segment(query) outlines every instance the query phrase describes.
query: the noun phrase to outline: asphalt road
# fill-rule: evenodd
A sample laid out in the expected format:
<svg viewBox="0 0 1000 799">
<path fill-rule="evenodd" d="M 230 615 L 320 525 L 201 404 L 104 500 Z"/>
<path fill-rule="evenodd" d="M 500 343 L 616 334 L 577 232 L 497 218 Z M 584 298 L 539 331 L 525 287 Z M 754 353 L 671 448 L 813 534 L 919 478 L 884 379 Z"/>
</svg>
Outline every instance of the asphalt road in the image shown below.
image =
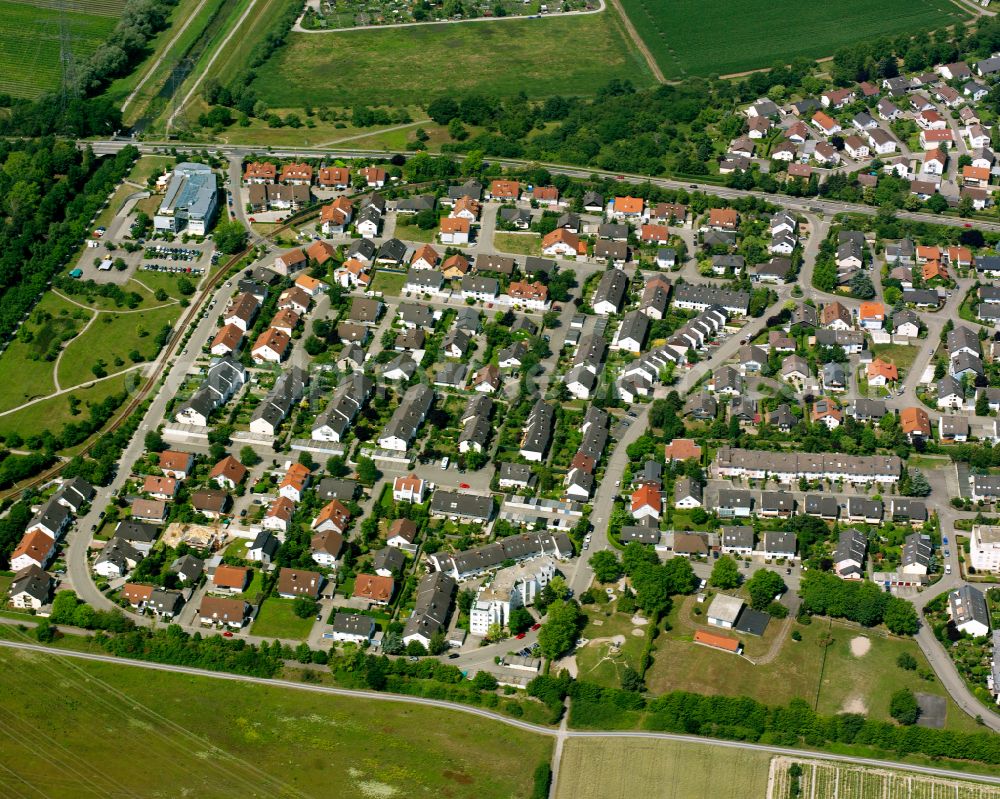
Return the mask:
<svg viewBox="0 0 1000 799">
<path fill-rule="evenodd" d="M 552 737 L 579 738 L 636 738 L 665 740 L 762 752 L 793 757 L 802 757 L 849 764 L 908 771 L 945 778 L 962 778 L 1000 786 L 1000 776 L 960 773 L 948 769 L 914 765 L 904 765 L 891 761 L 856 757 L 823 752 L 680 734 L 633 731 L 605 731 L 561 730 L 530 723 L 472 706 L 428 698 L 360 690 L 345 689 L 277 679 L 273 680 L 175 665 L 130 660 L 92 653 L 54 650 L 42 645 L 0 640 L 1 647 L 30 651 L 56 657 L 65 657 L 203 677 L 247 683 L 276 686 L 315 693 L 380 701 L 399 702 L 456 711 L 492 720 L 529 732 Z"/>
</svg>

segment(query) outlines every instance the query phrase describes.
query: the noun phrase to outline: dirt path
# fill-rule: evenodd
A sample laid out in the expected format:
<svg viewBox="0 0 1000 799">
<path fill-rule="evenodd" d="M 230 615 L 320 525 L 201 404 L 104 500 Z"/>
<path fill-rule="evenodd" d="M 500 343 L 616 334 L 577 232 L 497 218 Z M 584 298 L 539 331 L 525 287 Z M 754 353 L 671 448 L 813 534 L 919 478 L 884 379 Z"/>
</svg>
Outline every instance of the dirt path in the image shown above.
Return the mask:
<svg viewBox="0 0 1000 799">
<path fill-rule="evenodd" d="M 179 303 L 176 299 L 172 299 L 168 302 L 148 308 L 134 309 L 97 309 L 79 302 L 64 294 L 53 288 L 53 293 L 70 303 L 96 314 L 126 314 L 145 313 Z M 154 293 L 147 285 L 139 283 L 150 293 Z"/>
<path fill-rule="evenodd" d="M 408 123 L 401 124 L 372 131 L 368 131 L 358 134 L 322 143 L 316 146 L 321 147 L 329 147 L 340 144 L 344 142 L 376 136 L 383 134 L 424 124 L 433 121 L 427 118 Z"/>
<path fill-rule="evenodd" d="M 775 660 L 779 653 L 787 638 L 793 622 L 794 618 L 790 615 L 781 622 L 781 629 L 768 650 L 764 655 L 759 658 L 746 658 L 755 665 L 766 665 Z"/>
<path fill-rule="evenodd" d="M 114 378 L 145 367 L 156 362 L 142 362 L 113 373 L 97 378 L 92 379 L 68 388 L 58 390 L 48 395 L 36 398 L 4 411 L 0 412 L 0 416 L 6 416 L 38 403 L 64 395 L 78 389 L 91 387 L 97 383 Z"/>
<path fill-rule="evenodd" d="M 615 9 L 624 25 L 629 36 L 645 59 L 655 78 L 659 83 L 664 84 L 668 82 L 658 65 L 651 52 L 637 31 L 618 0 L 610 0 L 611 4 Z"/>
</svg>

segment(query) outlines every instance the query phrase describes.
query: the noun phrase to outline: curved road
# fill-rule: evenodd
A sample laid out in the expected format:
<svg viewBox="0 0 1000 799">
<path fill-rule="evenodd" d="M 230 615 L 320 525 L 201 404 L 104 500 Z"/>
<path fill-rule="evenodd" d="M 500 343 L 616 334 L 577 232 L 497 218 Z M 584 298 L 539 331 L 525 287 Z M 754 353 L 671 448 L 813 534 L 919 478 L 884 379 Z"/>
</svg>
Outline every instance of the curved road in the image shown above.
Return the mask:
<svg viewBox="0 0 1000 799">
<path fill-rule="evenodd" d="M 866 765 L 872 767 L 908 771 L 945 778 L 962 778 L 1000 786 L 1000 776 L 961 772 L 945 769 L 786 747 L 782 747 L 682 734 L 635 731 L 562 730 L 526 722 L 473 706 L 422 697 L 331 687 L 278 679 L 269 679 L 207 670 L 183 666 L 125 659 L 92 653 L 56 650 L 41 645 L 0 640 L 0 646 L 15 649 L 26 650 L 56 657 L 67 657 L 201 677 L 280 687 L 329 695 L 413 704 L 461 712 L 499 722 L 528 732 L 553 737 L 578 738 L 633 738 L 656 739 L 755 751 L 787 756 Z"/>
</svg>

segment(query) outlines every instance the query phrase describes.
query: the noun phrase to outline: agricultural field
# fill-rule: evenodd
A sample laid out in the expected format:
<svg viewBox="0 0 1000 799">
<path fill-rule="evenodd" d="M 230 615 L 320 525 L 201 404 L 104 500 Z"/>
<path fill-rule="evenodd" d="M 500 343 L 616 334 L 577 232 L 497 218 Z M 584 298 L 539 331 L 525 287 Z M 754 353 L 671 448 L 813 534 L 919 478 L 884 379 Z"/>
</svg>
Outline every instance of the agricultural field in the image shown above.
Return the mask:
<svg viewBox="0 0 1000 799">
<path fill-rule="evenodd" d="M 646 739 L 571 739 L 564 743 L 555 799 L 604 799 L 608 797 L 655 797 L 659 799 L 689 799 L 693 797 L 711 797 L 715 799 L 757 799 L 767 796 L 769 754 L 705 744 Z"/>
<path fill-rule="evenodd" d="M 884 0 L 874 3 L 863 0 L 847 0 L 838 4 L 781 2 L 746 5 L 723 2 L 708 8 L 698 0 L 620 0 L 621 4 L 666 77 L 672 79 L 694 76 L 725 75 L 784 63 L 796 57 L 818 58 L 832 55 L 839 48 L 865 39 L 938 29 L 969 20 L 969 14 L 947 0 Z M 798 30 L 802 35 L 789 35 Z"/>
<path fill-rule="evenodd" d="M 377 30 L 363 30 L 326 34 L 291 33 L 286 44 L 260 73 L 253 86 L 259 97 L 272 107 L 305 106 L 412 105 L 425 103 L 435 95 L 434 87 L 447 87 L 452 94 L 478 92 L 509 97 L 523 91 L 533 97 L 555 94 L 591 95 L 613 78 L 630 79 L 636 86 L 651 86 L 653 79 L 647 65 L 625 33 L 619 19 L 612 12 L 573 18 L 550 18 Z"/>
<path fill-rule="evenodd" d="M 74 0 L 68 3 L 57 0 L 0 0 L 0 92 L 29 99 L 59 88 L 62 77 L 60 61 L 62 37 L 70 44 L 75 62 L 85 61 L 106 39 L 114 27 L 126 0 Z"/>
<path fill-rule="evenodd" d="M 123 665 L 82 661 L 0 649 L 0 715 L 9 734 L 4 743 L 5 762 L 18 763 L 18 777 L 35 789 L 32 793 L 58 799 L 85 796 L 240 797 L 334 797 L 356 799 L 453 796 L 499 799 L 529 796 L 534 767 L 551 756 L 551 740 L 497 723 L 454 712 L 395 703 L 328 696 L 286 688 L 154 671 Z M 0 777 L 4 795 L 23 795 L 23 784 Z"/>
<path fill-rule="evenodd" d="M 1000 787 L 961 780 L 886 769 L 878 769 L 825 762 L 778 757 L 771 762 L 772 779 L 766 794 L 767 799 L 783 799 L 791 795 L 793 778 L 788 771 L 796 763 L 803 771 L 798 778 L 799 796 L 836 797 L 843 799 L 1000 799 Z"/>
</svg>

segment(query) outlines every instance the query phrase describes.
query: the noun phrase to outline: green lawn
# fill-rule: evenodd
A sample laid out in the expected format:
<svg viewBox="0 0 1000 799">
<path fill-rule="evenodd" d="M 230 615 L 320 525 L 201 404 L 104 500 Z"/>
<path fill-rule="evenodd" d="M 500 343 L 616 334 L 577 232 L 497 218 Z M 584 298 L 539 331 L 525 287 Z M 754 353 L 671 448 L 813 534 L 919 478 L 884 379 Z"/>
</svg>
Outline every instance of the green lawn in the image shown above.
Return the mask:
<svg viewBox="0 0 1000 799">
<path fill-rule="evenodd" d="M 667 78 L 672 79 L 693 75 L 724 75 L 783 63 L 797 57 L 817 58 L 832 55 L 837 49 L 865 39 L 920 33 L 963 22 L 970 14 L 947 0 L 848 0 L 835 4 L 794 2 L 790 0 L 746 6 L 723 1 L 708 5 L 698 0 L 673 0 L 669 3 L 650 0 L 621 0 L 623 7 Z"/>
<path fill-rule="evenodd" d="M 389 272 L 380 270 L 376 272 L 370 288 L 374 292 L 381 292 L 386 295 L 393 296 L 399 296 L 406 279 L 405 274 Z"/>
<path fill-rule="evenodd" d="M 182 310 L 177 303 L 141 313 L 102 313 L 84 334 L 76 338 L 67 346 L 59 366 L 59 381 L 64 388 L 84 383 L 94 378 L 92 367 L 100 361 L 104 362 L 107 374 L 123 370 L 134 363 L 128 355 L 135 349 L 148 361 L 155 357 L 158 351 L 156 336 L 164 325 L 176 323 Z"/>
<path fill-rule="evenodd" d="M 540 256 L 541 252 L 541 237 L 537 234 L 502 232 L 495 232 L 493 245 L 496 250 L 507 253 Z"/>
<path fill-rule="evenodd" d="M 398 221 L 395 230 L 395 236 L 400 239 L 405 241 L 431 244 L 436 242 L 437 235 L 439 228 L 437 227 L 427 229 L 423 229 L 416 225 L 399 225 Z"/>
<path fill-rule="evenodd" d="M 304 639 L 308 637 L 315 619 L 311 617 L 303 619 L 295 615 L 293 611 L 293 604 L 294 600 L 275 597 L 270 597 L 262 603 L 260 610 L 251 628 L 251 634 L 266 637 Z"/>
<path fill-rule="evenodd" d="M 7 796 L 44 796 L 61 799 L 89 796 L 196 797 L 203 799 L 242 797 L 336 797 L 340 799 L 402 799 L 406 797 L 471 797 L 493 799 L 530 796 L 532 771 L 551 756 L 551 740 L 472 716 L 413 705 L 322 695 L 288 688 L 153 671 L 123 665 L 59 659 L 54 656 L 0 649 L 0 699 L 5 725 L 4 762 L 17 763 L 20 782 L 5 781 Z M 38 757 L 39 740 L 45 742 L 47 757 Z"/>
<path fill-rule="evenodd" d="M 254 87 L 259 97 L 274 108 L 308 104 L 347 107 L 357 104 L 423 105 L 435 95 L 481 92 L 499 96 L 513 96 L 523 91 L 533 97 L 555 94 L 591 95 L 613 78 L 630 78 L 638 87 L 652 84 L 652 77 L 642 57 L 624 33 L 618 16 L 611 12 L 586 16 L 448 25 L 319 34 L 291 33 L 284 48 L 260 71 Z"/>
<path fill-rule="evenodd" d="M 58 89 L 61 80 L 60 43 L 63 30 L 72 43 L 73 55 L 77 64 L 83 63 L 109 35 L 125 2 L 121 0 L 83 0 L 62 4 L 53 0 L 36 0 L 32 3 L 15 0 L 0 0 L 0 91 L 17 97 L 34 98 L 43 92 Z"/>
</svg>

